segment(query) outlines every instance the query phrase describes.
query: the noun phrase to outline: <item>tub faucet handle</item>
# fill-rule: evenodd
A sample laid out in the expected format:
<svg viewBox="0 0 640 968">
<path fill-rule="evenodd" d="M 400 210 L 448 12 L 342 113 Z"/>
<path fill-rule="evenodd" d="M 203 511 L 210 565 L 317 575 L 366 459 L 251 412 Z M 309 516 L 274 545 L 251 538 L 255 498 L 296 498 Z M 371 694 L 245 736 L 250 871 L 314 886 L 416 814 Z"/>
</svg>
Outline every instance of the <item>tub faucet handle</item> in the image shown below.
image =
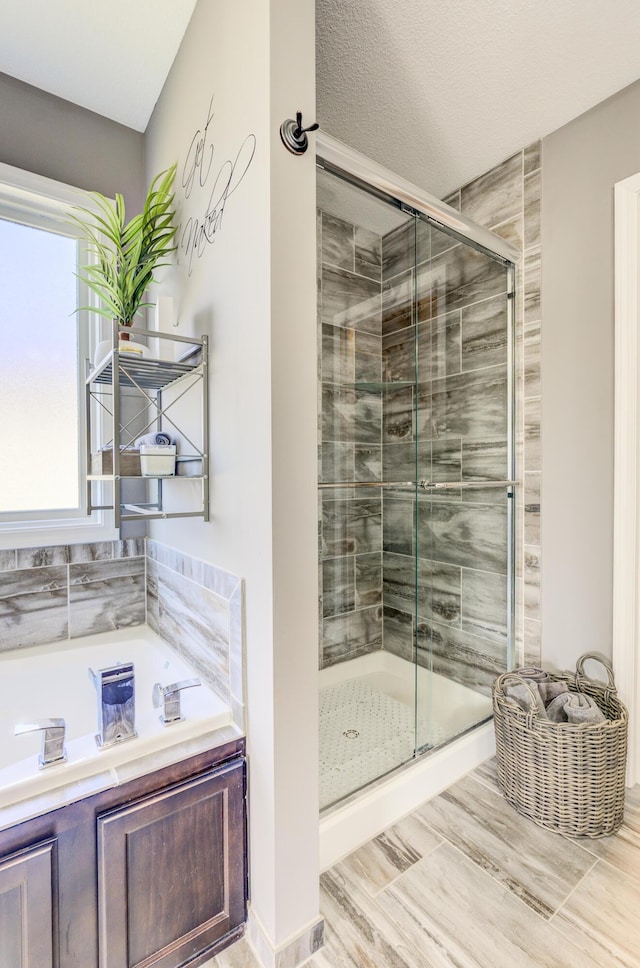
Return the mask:
<svg viewBox="0 0 640 968">
<path fill-rule="evenodd" d="M 184 720 L 181 711 L 180 693 L 184 689 L 201 685 L 201 680 L 197 677 L 163 686 L 159 683 L 154 684 L 152 699 L 154 707 L 163 709 L 163 713 L 160 717 L 161 722 L 166 726 Z"/>
<path fill-rule="evenodd" d="M 14 736 L 21 735 L 36 731 L 42 731 L 42 748 L 38 760 L 40 769 L 58 763 L 63 762 L 68 758 L 64 744 L 66 724 L 64 719 L 59 718 L 41 720 L 31 723 L 14 725 Z"/>
</svg>

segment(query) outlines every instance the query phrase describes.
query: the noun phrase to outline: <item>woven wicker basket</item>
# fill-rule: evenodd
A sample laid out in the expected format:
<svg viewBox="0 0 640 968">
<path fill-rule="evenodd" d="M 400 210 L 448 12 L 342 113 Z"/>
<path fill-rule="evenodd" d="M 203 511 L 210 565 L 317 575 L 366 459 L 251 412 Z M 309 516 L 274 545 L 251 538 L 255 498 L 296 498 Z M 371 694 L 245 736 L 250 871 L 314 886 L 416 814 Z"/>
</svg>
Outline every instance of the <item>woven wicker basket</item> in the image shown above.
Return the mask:
<svg viewBox="0 0 640 968">
<path fill-rule="evenodd" d="M 586 653 L 578 660 L 575 674 L 549 675 L 551 681 L 566 681 L 570 691 L 583 693 L 593 698 L 608 720 L 601 724 L 559 724 L 542 719 L 536 710 L 524 711 L 515 701 L 504 694 L 504 686 L 518 682 L 527 684 L 525 679 L 515 673 L 505 673 L 496 679 L 493 689 L 493 703 L 496 743 L 498 783 L 506 799 L 518 812 L 544 827 L 559 833 L 596 838 L 610 835 L 619 828 L 623 820 L 628 716 L 627 710 L 617 696 L 612 666 L 607 658 L 597 653 Z M 594 658 L 606 668 L 608 680 L 607 684 L 589 678 L 584 673 L 584 662 Z"/>
</svg>

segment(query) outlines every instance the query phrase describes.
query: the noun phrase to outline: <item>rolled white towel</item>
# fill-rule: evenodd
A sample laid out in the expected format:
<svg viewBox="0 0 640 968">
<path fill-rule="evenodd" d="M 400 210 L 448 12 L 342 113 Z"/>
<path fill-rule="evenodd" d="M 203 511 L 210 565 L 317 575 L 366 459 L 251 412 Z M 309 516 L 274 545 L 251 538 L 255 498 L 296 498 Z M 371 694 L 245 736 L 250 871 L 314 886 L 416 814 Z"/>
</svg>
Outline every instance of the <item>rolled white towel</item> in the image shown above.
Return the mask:
<svg viewBox="0 0 640 968">
<path fill-rule="evenodd" d="M 161 446 L 173 444 L 175 441 L 167 432 L 151 432 L 138 437 L 135 441 L 135 447 L 138 448 L 142 445 Z"/>
</svg>

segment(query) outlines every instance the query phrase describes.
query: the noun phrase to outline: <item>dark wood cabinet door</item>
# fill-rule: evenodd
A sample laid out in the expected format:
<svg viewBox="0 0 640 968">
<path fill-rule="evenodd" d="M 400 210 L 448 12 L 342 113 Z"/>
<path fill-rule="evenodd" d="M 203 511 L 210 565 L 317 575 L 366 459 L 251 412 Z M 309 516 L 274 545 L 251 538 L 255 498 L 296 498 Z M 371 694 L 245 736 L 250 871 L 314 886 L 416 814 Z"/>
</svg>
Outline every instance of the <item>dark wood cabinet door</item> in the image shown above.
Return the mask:
<svg viewBox="0 0 640 968">
<path fill-rule="evenodd" d="M 205 775 L 127 805 L 98 818 L 98 893 L 100 968 L 171 968 L 185 964 L 214 949 L 217 941 L 245 920 L 245 858 L 244 759 L 237 760 Z"/>
<path fill-rule="evenodd" d="M 53 939 L 54 885 L 53 881 L 55 841 L 49 841 L 0 859 L 0 968 L 55 968 Z"/>
</svg>

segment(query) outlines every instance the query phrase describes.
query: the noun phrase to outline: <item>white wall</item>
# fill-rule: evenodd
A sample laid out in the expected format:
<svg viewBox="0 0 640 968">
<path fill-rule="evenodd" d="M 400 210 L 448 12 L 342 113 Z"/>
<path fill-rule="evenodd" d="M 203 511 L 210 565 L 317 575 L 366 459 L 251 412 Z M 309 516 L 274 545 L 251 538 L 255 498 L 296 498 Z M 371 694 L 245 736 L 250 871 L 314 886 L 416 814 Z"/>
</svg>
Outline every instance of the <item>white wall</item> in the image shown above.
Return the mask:
<svg viewBox="0 0 640 968">
<path fill-rule="evenodd" d="M 147 176 L 177 160 L 181 176 L 194 133 L 204 128 L 212 94 L 214 113 L 208 129 L 201 165 L 188 198 L 183 187 L 178 191 L 183 229 L 189 217 L 203 217 L 217 172 L 251 133 L 256 139 L 255 155 L 241 183 L 228 197 L 213 241 L 191 265 L 182 251 L 177 268 L 169 273 L 160 291 L 173 295 L 182 334 L 210 334 L 211 447 L 211 521 L 173 520 L 154 525 L 154 537 L 245 578 L 250 808 L 251 907 L 273 946 L 279 946 L 318 916 L 316 425 L 315 264 L 315 170 L 312 150 L 302 159 L 288 154 L 279 141 L 279 124 L 301 108 L 310 119 L 314 109 L 314 6 L 312 0 L 253 0 L 235 4 L 200 0 L 146 134 Z"/>
<path fill-rule="evenodd" d="M 614 299 L 614 250 L 613 189 L 616 182 L 640 170 L 640 81 L 600 104 L 543 140 L 542 247 L 542 573 L 543 660 L 560 668 L 574 667 L 577 655 L 592 648 L 611 655 L 613 511 Z"/>
</svg>

